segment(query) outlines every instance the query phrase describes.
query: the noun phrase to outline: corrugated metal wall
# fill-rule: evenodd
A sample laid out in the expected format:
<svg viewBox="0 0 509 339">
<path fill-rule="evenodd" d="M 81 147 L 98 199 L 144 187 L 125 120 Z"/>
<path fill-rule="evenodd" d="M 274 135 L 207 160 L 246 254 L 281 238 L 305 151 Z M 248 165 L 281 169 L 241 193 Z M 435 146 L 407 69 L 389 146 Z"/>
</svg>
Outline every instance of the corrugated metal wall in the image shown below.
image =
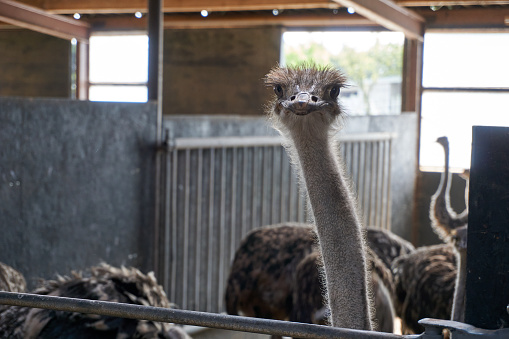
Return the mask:
<svg viewBox="0 0 509 339">
<path fill-rule="evenodd" d="M 160 281 L 168 292 L 170 299 L 183 309 L 212 312 L 222 312 L 225 286 L 230 264 L 235 251 L 241 240 L 249 231 L 257 227 L 288 221 L 308 221 L 305 198 L 279 137 L 223 137 L 219 138 L 180 138 L 168 141 L 168 147 L 164 153 L 161 172 L 163 185 L 161 201 L 163 208 L 162 222 L 157 234 L 157 262 Z M 390 229 L 390 166 L 392 133 L 371 133 L 359 135 L 340 136 L 342 155 L 358 196 L 360 211 L 366 224 Z"/>
</svg>

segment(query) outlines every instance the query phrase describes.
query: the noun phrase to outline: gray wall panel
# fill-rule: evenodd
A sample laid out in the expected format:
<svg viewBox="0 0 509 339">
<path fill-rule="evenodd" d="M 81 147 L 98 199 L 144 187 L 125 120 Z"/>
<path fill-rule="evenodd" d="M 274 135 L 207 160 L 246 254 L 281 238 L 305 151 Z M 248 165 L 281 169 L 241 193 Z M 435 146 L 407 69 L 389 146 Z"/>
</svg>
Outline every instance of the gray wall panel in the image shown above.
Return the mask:
<svg viewBox="0 0 509 339">
<path fill-rule="evenodd" d="M 150 244 L 152 235 L 154 208 L 154 150 L 156 130 L 156 110 L 153 104 L 94 103 L 62 100 L 36 99 L 29 100 L 0 98 L 0 232 L 0 260 L 15 267 L 26 275 L 29 285 L 33 288 L 36 277 L 51 278 L 55 273 L 66 274 L 72 269 L 79 270 L 103 260 L 114 265 L 133 265 L 148 269 L 152 262 Z"/>
</svg>

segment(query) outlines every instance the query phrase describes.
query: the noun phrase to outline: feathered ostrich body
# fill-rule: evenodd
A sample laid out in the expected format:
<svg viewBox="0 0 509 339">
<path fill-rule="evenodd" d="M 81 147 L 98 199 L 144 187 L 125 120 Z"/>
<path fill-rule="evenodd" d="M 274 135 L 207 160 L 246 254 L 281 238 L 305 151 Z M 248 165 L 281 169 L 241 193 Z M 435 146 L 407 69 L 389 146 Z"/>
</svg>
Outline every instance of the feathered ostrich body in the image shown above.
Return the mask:
<svg viewBox="0 0 509 339">
<path fill-rule="evenodd" d="M 246 316 L 284 320 L 289 318 L 293 305 L 291 289 L 294 283 L 296 267 L 302 259 L 312 252 L 316 241 L 312 228 L 307 225 L 296 223 L 288 223 L 257 229 L 249 233 L 242 241 L 235 255 L 227 282 L 225 297 L 227 313 L 235 315 L 242 314 Z"/>
<path fill-rule="evenodd" d="M 0 291 L 19 292 L 25 292 L 26 288 L 26 280 L 22 274 L 12 267 L 4 263 L 0 262 Z M 2 305 L 0 305 L 1 310 Z"/>
<path fill-rule="evenodd" d="M 189 338 L 182 329 L 173 324 L 79 313 L 75 313 L 23 307 L 10 306 L 0 313 L 0 337 L 5 338 L 135 338 L 159 338 L 176 339 Z M 47 295 L 145 305 L 168 308 L 172 306 L 169 302 L 163 289 L 157 282 L 152 273 L 146 275 L 133 268 L 117 268 L 104 264 L 90 268 L 88 277 L 74 271 L 71 277 L 64 277 L 58 276 L 57 280 L 42 281 L 40 286 L 33 293 Z"/>
<path fill-rule="evenodd" d="M 413 252 L 395 259 L 393 269 L 395 292 L 394 304 L 396 313 L 402 320 L 402 330 L 404 334 L 420 333 L 425 329 L 417 323 L 422 318 L 449 319 L 451 315 L 457 270 L 456 265 L 456 257 L 452 246 L 445 244 L 422 247 L 417 249 Z"/>
<path fill-rule="evenodd" d="M 286 223 L 278 225 L 268 226 L 253 230 L 244 238 L 236 252 L 228 278 L 225 296 L 228 314 L 243 314 L 249 316 L 309 323 L 327 324 L 329 313 L 326 307 L 325 291 L 323 287 L 323 264 L 316 246 L 316 238 L 312 225 L 293 223 Z M 390 269 L 393 259 L 400 254 L 407 254 L 415 249 L 410 243 L 388 231 L 370 227 L 367 231 L 368 246 L 368 264 L 371 274 L 371 288 L 375 309 L 375 321 L 380 331 L 391 332 L 393 327 L 393 316 L 391 292 L 394 288 Z"/>
</svg>

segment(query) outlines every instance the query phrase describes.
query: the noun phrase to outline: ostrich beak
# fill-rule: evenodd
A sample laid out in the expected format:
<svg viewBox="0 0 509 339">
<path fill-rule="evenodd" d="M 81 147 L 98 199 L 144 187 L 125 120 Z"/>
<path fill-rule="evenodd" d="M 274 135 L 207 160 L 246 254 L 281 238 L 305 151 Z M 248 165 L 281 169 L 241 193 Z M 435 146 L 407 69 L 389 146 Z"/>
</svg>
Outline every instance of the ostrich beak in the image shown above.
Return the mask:
<svg viewBox="0 0 509 339">
<path fill-rule="evenodd" d="M 288 107 L 294 114 L 299 115 L 306 115 L 317 109 L 316 103 L 318 99 L 307 92 L 301 92 L 291 97 L 288 101 Z"/>
</svg>

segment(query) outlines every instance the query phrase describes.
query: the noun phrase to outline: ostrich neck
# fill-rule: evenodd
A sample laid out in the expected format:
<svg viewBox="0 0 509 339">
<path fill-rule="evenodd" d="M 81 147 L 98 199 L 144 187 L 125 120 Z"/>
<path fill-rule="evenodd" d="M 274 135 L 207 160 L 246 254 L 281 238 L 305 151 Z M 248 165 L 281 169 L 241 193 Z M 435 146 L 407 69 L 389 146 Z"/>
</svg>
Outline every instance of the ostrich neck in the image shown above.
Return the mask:
<svg viewBox="0 0 509 339">
<path fill-rule="evenodd" d="M 436 193 L 432 196 L 432 209 L 435 222 L 437 223 L 436 226 L 443 228 L 446 234 L 451 230 L 466 224 L 468 219 L 468 212 L 464 211 L 460 216 L 455 212 L 451 206 L 450 201 L 450 194 L 452 174 L 449 171 L 449 148 L 447 144 L 442 146 L 444 147 L 444 172 L 442 173 L 440 183 Z"/>
<path fill-rule="evenodd" d="M 454 293 L 451 320 L 455 321 L 464 322 L 465 310 L 465 296 L 466 274 L 466 249 L 455 250 L 456 254 L 457 266 L 457 273 L 455 289 Z"/>
<path fill-rule="evenodd" d="M 340 168 L 338 159 L 331 140 L 324 136 L 309 135 L 308 138 L 299 135 L 293 138 L 295 147 L 301 167 L 309 198 L 316 226 L 324 264 L 332 321 L 332 325 L 338 327 L 372 330 L 367 288 L 366 264 L 363 239 L 355 205 Z"/>
</svg>

